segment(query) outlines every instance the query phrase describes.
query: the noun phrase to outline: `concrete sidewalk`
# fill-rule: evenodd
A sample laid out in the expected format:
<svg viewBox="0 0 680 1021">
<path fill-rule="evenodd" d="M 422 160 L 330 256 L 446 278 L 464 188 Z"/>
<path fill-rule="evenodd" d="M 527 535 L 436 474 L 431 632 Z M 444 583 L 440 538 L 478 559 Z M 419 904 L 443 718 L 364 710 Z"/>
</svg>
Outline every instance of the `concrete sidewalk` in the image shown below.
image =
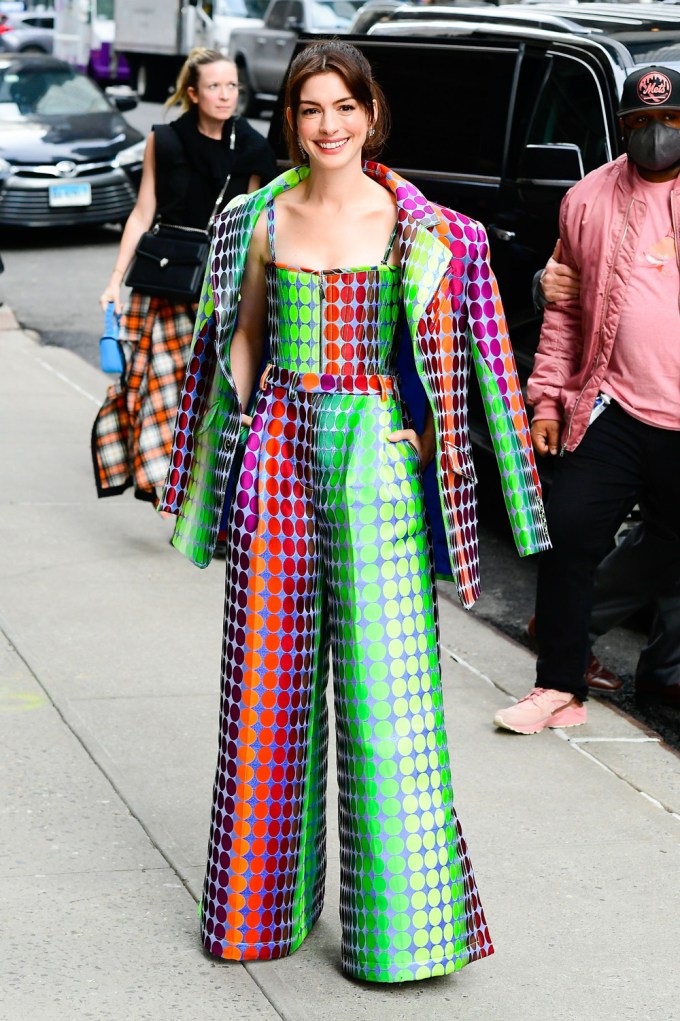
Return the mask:
<svg viewBox="0 0 680 1021">
<path fill-rule="evenodd" d="M 220 1021 L 562 1021 L 666 1021 L 679 1018 L 675 974 L 680 936 L 680 761 L 658 741 L 601 703 L 590 702 L 588 727 L 524 738 L 493 731 L 493 709 L 526 692 L 532 679 L 532 656 L 447 600 L 441 600 L 445 698 L 456 797 L 497 953 L 451 977 L 397 987 L 368 986 L 346 980 L 339 971 L 338 856 L 333 783 L 330 790 L 329 874 L 325 912 L 310 939 L 287 961 L 244 965 L 215 961 L 201 953 L 195 906 L 203 876 L 216 750 L 223 571 L 219 563 L 200 573 L 167 545 L 172 526 L 129 495 L 98 502 L 90 467 L 89 436 L 94 415 L 106 389 L 106 377 L 63 349 L 41 347 L 17 328 L 0 331 L 0 429 L 2 456 L 0 579 L 0 1019 L 55 1019 Z"/>
</svg>

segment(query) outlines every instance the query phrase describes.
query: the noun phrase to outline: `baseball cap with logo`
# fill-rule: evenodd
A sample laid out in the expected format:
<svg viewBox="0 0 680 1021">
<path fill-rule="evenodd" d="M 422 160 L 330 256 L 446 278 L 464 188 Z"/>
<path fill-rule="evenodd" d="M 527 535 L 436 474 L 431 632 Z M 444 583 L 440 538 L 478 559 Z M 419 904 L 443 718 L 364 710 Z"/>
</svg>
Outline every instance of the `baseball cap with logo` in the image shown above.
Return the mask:
<svg viewBox="0 0 680 1021">
<path fill-rule="evenodd" d="M 629 75 L 624 83 L 618 115 L 623 116 L 631 112 L 663 106 L 669 108 L 680 109 L 680 73 L 668 67 L 654 65 L 637 70 Z"/>
</svg>

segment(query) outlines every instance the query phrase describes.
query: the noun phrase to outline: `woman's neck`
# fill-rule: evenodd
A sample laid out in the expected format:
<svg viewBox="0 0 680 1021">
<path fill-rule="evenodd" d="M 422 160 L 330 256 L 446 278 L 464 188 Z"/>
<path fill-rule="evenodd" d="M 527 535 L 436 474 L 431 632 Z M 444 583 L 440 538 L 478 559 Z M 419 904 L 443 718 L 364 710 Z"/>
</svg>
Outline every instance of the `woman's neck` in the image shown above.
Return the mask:
<svg viewBox="0 0 680 1021">
<path fill-rule="evenodd" d="M 357 161 L 342 168 L 327 170 L 314 164 L 310 165 L 310 175 L 305 179 L 306 191 L 306 199 L 318 204 L 329 205 L 339 208 L 349 203 L 354 203 L 359 196 L 371 186 L 363 170 L 361 162 Z"/>
<path fill-rule="evenodd" d="M 197 114 L 197 127 L 199 132 L 207 137 L 216 140 L 221 140 L 225 121 L 207 117 L 199 111 Z"/>
</svg>

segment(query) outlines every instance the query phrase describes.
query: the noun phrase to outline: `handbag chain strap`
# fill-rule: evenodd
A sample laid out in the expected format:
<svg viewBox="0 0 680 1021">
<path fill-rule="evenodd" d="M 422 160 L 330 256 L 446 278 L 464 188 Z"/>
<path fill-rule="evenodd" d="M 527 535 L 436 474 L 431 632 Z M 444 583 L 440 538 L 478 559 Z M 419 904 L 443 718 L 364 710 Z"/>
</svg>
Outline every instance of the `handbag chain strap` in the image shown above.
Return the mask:
<svg viewBox="0 0 680 1021">
<path fill-rule="evenodd" d="M 152 229 L 152 233 L 157 234 L 161 226 L 165 226 L 177 230 L 194 233 L 200 233 L 210 237 L 215 220 L 225 194 L 230 182 L 232 174 L 230 170 L 221 189 L 214 206 L 206 229 L 189 227 L 181 225 L 156 223 Z M 235 148 L 236 128 L 237 116 L 234 116 L 230 136 L 230 142 L 229 147 L 232 152 Z"/>
</svg>

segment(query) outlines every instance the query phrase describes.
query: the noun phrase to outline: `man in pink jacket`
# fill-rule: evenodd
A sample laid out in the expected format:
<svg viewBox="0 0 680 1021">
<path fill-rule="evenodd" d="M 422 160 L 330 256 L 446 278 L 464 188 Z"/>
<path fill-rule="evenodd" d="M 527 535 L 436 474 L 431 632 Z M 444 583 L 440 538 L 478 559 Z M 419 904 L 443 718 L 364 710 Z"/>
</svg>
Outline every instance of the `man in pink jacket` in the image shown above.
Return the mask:
<svg viewBox="0 0 680 1021">
<path fill-rule="evenodd" d="M 564 196 L 560 216 L 561 260 L 581 272 L 581 296 L 547 306 L 533 372 L 528 383 L 528 401 L 533 407 L 532 439 L 538 454 L 559 455 L 547 512 L 553 549 L 541 556 L 536 605 L 536 635 L 539 649 L 536 686 L 522 701 L 495 714 L 495 725 L 523 734 L 586 723 L 587 686 L 583 677 L 589 653 L 588 633 L 595 568 L 610 546 L 616 530 L 635 504 L 640 504 L 647 529 L 675 544 L 680 532 L 680 73 L 657 65 L 633 72 L 625 81 L 619 113 L 628 153 L 592 172 Z"/>
</svg>

